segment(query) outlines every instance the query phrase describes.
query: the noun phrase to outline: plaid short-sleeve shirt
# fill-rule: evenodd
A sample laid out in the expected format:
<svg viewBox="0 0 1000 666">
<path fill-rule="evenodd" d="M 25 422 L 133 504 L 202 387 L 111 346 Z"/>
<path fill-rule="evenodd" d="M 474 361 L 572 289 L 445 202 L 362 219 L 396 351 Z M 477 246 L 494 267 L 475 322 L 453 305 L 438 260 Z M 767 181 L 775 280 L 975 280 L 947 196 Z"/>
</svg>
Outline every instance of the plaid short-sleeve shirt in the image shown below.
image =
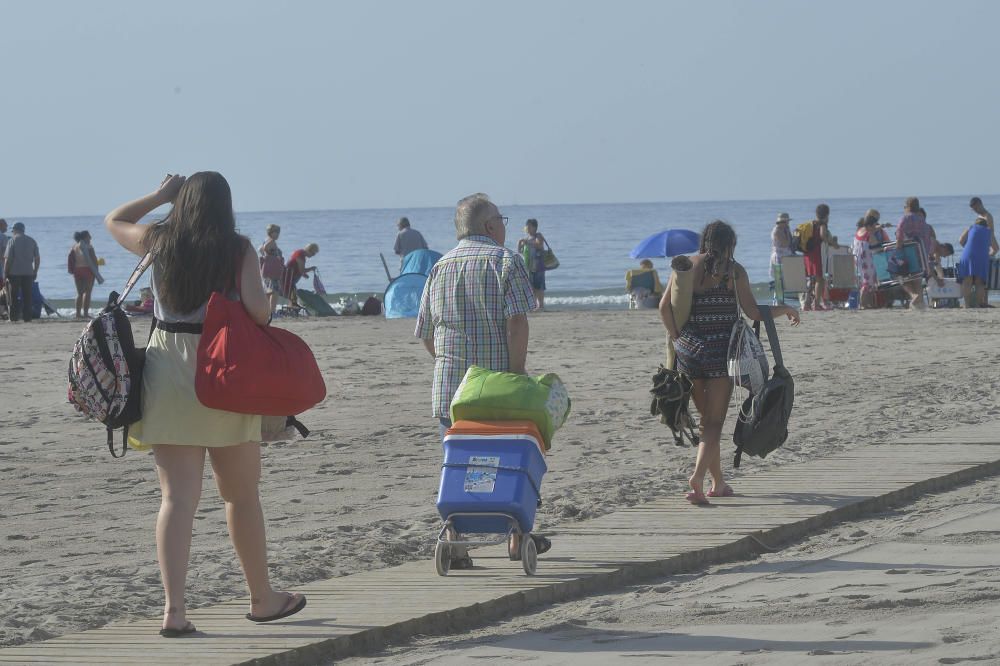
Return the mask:
<svg viewBox="0 0 1000 666">
<path fill-rule="evenodd" d="M 432 393 L 434 417 L 447 418 L 452 397 L 470 364 L 498 371 L 510 370 L 506 319 L 531 311 L 536 304 L 523 258 L 486 236 L 474 235 L 461 240 L 456 247 L 443 256 L 432 268 L 423 292 L 415 332 L 416 337 L 434 340 L 435 364 Z"/>
</svg>

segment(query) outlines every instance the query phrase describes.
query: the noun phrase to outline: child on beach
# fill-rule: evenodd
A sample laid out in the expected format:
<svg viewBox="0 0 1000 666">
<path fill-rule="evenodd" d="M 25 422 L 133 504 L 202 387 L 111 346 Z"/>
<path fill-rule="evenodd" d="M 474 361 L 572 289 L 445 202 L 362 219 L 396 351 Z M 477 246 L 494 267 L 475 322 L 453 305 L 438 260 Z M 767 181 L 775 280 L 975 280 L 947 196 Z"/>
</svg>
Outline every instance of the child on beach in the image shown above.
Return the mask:
<svg viewBox="0 0 1000 666">
<path fill-rule="evenodd" d="M 199 172 L 188 178 L 169 174 L 154 192 L 119 206 L 107 215 L 105 224 L 116 241 L 135 255 L 154 254 L 151 283 L 157 322 L 147 347 L 142 389 L 142 419 L 132 427 L 136 445 L 152 447 L 162 494 L 156 529 L 157 552 L 165 595 L 165 606 L 160 636 L 173 639 L 197 631 L 186 617 L 185 592 L 194 517 L 200 497 L 205 456 L 209 455 L 220 495 L 225 503 L 229 532 L 250 589 L 250 611 L 246 617 L 253 622 L 270 622 L 299 612 L 306 604 L 305 596 L 273 590 L 269 580 L 264 521 L 259 497 L 261 417 L 205 408 L 197 399 L 194 388 L 195 363 L 208 298 L 216 290 L 239 298 L 250 317 L 261 326 L 267 325 L 271 311 L 261 283 L 258 257 L 248 240 L 236 232 L 230 187 L 224 178 L 216 172 Z M 163 224 L 136 224 L 147 214 L 166 203 L 174 204 Z"/>
</svg>

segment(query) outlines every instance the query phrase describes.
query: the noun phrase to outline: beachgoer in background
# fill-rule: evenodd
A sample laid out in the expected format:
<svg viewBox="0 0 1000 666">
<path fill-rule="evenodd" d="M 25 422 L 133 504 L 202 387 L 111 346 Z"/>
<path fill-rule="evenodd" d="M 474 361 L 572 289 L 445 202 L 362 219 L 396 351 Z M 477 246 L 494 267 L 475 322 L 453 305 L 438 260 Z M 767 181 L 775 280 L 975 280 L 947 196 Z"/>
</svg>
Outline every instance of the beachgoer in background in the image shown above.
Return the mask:
<svg viewBox="0 0 1000 666">
<path fill-rule="evenodd" d="M 661 318 L 676 351 L 677 369 L 690 377 L 694 384 L 692 396 L 701 418 L 702 432 L 694 471 L 689 480 L 691 490 L 685 498 L 693 504 L 708 504 L 704 490 L 705 474 L 711 474 L 713 486 L 706 496 L 717 497 L 733 495 L 733 489 L 725 483 L 722 471 L 720 441 L 733 386 L 727 366 L 731 330 L 738 317 L 736 293 L 743 312 L 754 321 L 761 321 L 761 316 L 746 271 L 734 258 L 736 234 L 728 224 L 718 220 L 709 224 L 702 233 L 699 254 L 691 258 L 694 282 L 694 290 L 689 318 L 683 329 L 678 330 L 672 313 L 670 290 L 666 290 L 660 305 Z M 796 326 L 799 322 L 798 312 L 787 304 L 770 307 L 774 316 L 786 315 Z"/>
<path fill-rule="evenodd" d="M 455 223 L 458 245 L 447 253 L 432 268 L 422 295 L 415 332 L 435 361 L 432 390 L 432 414 L 438 421 L 441 437 L 450 426 L 450 406 L 452 398 L 470 365 L 476 365 L 492 370 L 524 374 L 529 333 L 527 313 L 536 306 L 528 274 L 521 257 L 504 247 L 507 220 L 484 193 L 464 197 L 456 206 Z M 465 549 L 452 548 L 451 569 L 471 569 L 472 561 Z M 547 539 L 538 536 L 536 545 L 541 553 L 550 546 Z"/>
<path fill-rule="evenodd" d="M 973 197 L 970 201 L 970 207 L 977 215 L 977 216 L 986 220 L 991 231 L 995 234 L 994 219 L 992 215 L 984 206 L 981 199 L 978 197 Z"/>
<path fill-rule="evenodd" d="M 521 254 L 530 276 L 531 284 L 537 304 L 537 309 L 541 311 L 544 307 L 544 293 L 546 289 L 545 276 L 546 269 L 544 259 L 547 242 L 542 234 L 538 232 L 538 221 L 533 218 L 527 220 L 524 229 L 526 236 L 518 240 L 518 250 Z"/>
<path fill-rule="evenodd" d="M 869 209 L 865 214 L 866 226 L 869 227 L 869 245 L 872 250 L 879 248 L 892 240 L 886 230 L 880 222 L 880 214 L 878 210 L 874 209 Z M 873 220 L 870 225 L 868 220 Z"/>
<path fill-rule="evenodd" d="M 990 257 L 1000 251 L 995 235 L 990 229 L 987 218 L 979 217 L 974 224 L 964 231 L 959 240 L 964 249 L 958 262 L 957 277 L 961 285 L 965 308 L 988 307 L 987 295 L 985 287 L 989 279 Z M 973 287 L 977 293 L 973 299 Z"/>
<path fill-rule="evenodd" d="M 96 279 L 98 284 L 103 284 L 104 280 L 99 271 L 97 256 L 91 244 L 91 236 L 88 230 L 74 233 L 73 237 L 75 242 L 69 253 L 68 266 L 73 277 L 77 294 L 75 301 L 75 315 L 77 319 L 90 317 L 89 312 L 93 287 Z"/>
<path fill-rule="evenodd" d="M 298 309 L 297 290 L 296 284 L 305 274 L 316 270 L 316 266 L 306 267 L 306 259 L 315 256 L 319 251 L 319 245 L 311 243 L 304 248 L 296 250 L 292 253 L 286 265 L 283 277 L 282 294 L 290 301 L 292 308 Z"/>
<path fill-rule="evenodd" d="M 208 298 L 215 290 L 238 296 L 253 321 L 264 327 L 271 316 L 261 282 L 258 258 L 249 240 L 237 234 L 229 185 L 218 172 L 198 172 L 187 178 L 169 174 L 154 192 L 120 206 L 106 216 L 106 226 L 116 241 L 139 257 L 150 251 L 156 256 L 151 268 L 157 323 L 147 346 L 142 389 L 142 419 L 133 426 L 130 437 L 152 447 L 163 496 L 156 526 L 157 552 L 166 599 L 161 636 L 173 638 L 197 631 L 186 617 L 185 591 L 194 516 L 200 498 L 206 450 L 210 457 L 220 496 L 225 501 L 227 525 L 250 591 L 250 621 L 269 621 L 292 615 L 306 606 L 305 596 L 273 590 L 269 580 L 264 521 L 259 498 L 261 417 L 205 408 L 196 397 L 194 387 L 196 353 Z M 168 224 L 136 224 L 146 215 L 166 203 L 173 203 Z"/>
<path fill-rule="evenodd" d="M 10 237 L 7 234 L 8 225 L 5 219 L 0 218 L 0 290 L 2 290 L 4 283 L 3 261 L 6 247 Z"/>
<path fill-rule="evenodd" d="M 772 249 L 770 259 L 770 287 L 773 291 L 775 286 L 776 272 L 780 269 L 781 259 L 786 256 L 791 256 L 795 254 L 794 239 L 789 223 L 791 219 L 788 213 L 783 212 L 778 215 L 771 233 L 771 239 Z"/>
<path fill-rule="evenodd" d="M 954 255 L 954 246 L 950 243 L 941 243 L 934 240 L 934 249 L 929 258 L 930 264 L 928 274 L 933 277 L 939 286 L 944 286 L 945 273 L 942 260 L 943 259 Z"/>
<path fill-rule="evenodd" d="M 409 219 L 405 216 L 399 218 L 397 222 L 397 227 L 398 231 L 394 245 L 394 253 L 400 257 L 400 266 L 402 266 L 402 261 L 408 253 L 418 249 L 428 249 L 428 245 L 420 232 L 411 228 Z"/>
<path fill-rule="evenodd" d="M 878 224 L 879 212 L 871 208 L 858 222 L 858 228 L 853 241 L 852 248 L 855 259 L 856 268 L 860 281 L 860 305 L 863 309 L 875 307 L 875 297 L 878 286 L 878 279 L 873 259 L 873 250 L 881 247 L 884 242 L 879 236 L 880 228 Z"/>
<path fill-rule="evenodd" d="M 904 203 L 904 214 L 897 225 L 896 234 L 897 249 L 901 249 L 906 241 L 916 241 L 920 243 L 925 257 L 929 257 L 933 251 L 935 239 L 933 229 L 926 223 L 925 216 L 920 213 L 921 208 L 918 197 L 908 197 Z M 910 298 L 910 306 L 922 309 L 924 306 L 920 275 L 901 284 Z"/>
<path fill-rule="evenodd" d="M 626 292 L 630 297 L 630 305 L 634 307 L 656 307 L 664 288 L 661 283 L 657 272 L 654 268 L 653 263 L 650 259 L 641 259 L 639 270 L 631 270 L 626 273 Z"/>
<path fill-rule="evenodd" d="M 828 228 L 830 209 L 828 205 L 824 203 L 816 206 L 816 218 L 809 223 L 801 225 L 796 229 L 799 237 L 799 246 L 803 253 L 806 276 L 809 280 L 810 284 L 806 292 L 803 310 L 831 310 L 832 306 L 826 300 L 826 281 L 823 257 L 823 248 L 824 244 L 834 248 L 839 248 L 836 237 L 832 236 Z"/>
<path fill-rule="evenodd" d="M 34 239 L 25 234 L 25 225 L 21 222 L 15 222 L 11 228 L 12 234 L 6 244 L 3 262 L 3 272 L 7 285 L 8 307 L 11 322 L 21 319 L 28 324 L 33 319 L 33 287 L 40 265 L 40 256 L 37 244 Z"/>
<path fill-rule="evenodd" d="M 130 314 L 141 315 L 152 314 L 154 310 L 154 297 L 151 287 L 144 287 L 140 289 L 140 298 L 133 302 L 124 306 L 124 310 Z"/>
<path fill-rule="evenodd" d="M 284 274 L 284 262 L 282 252 L 277 244 L 281 229 L 278 224 L 268 224 L 265 230 L 267 238 L 257 250 L 260 256 L 261 272 L 263 285 L 269 301 L 271 312 L 274 313 L 277 303 L 278 295 L 282 293 L 281 281 Z"/>
<path fill-rule="evenodd" d="M 997 241 L 996 232 L 993 215 L 984 206 L 979 197 L 973 197 L 970 201 L 970 207 L 977 215 L 977 216 L 986 220 L 991 231 L 992 235 L 992 243 Z M 988 307 L 989 280 L 983 287 L 980 299 L 984 307 Z"/>
</svg>

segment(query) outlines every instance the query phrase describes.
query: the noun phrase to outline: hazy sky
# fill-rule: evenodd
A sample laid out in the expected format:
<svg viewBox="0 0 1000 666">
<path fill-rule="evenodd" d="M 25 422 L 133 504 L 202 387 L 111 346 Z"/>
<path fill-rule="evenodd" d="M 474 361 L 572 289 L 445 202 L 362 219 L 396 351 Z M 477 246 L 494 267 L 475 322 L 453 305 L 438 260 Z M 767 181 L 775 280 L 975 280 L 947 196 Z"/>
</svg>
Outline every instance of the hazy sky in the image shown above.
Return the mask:
<svg viewBox="0 0 1000 666">
<path fill-rule="evenodd" d="M 238 210 L 448 206 L 467 193 L 484 190 L 502 204 L 993 193 L 1000 191 L 996 174 L 1000 1 L 750 1 L 359 1 L 345 2 L 0 0 L 0 217 L 100 213 L 155 186 L 166 171 L 220 170 L 231 181 Z"/>
</svg>

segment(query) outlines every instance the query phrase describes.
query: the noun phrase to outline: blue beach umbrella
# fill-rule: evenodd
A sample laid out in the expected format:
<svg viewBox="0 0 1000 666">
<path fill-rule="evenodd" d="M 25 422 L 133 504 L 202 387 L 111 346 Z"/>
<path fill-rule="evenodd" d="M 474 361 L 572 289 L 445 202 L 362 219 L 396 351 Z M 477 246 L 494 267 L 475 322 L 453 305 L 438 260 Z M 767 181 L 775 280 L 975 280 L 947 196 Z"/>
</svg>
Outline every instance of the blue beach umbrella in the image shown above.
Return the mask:
<svg viewBox="0 0 1000 666">
<path fill-rule="evenodd" d="M 650 236 L 639 243 L 630 253 L 630 258 L 668 257 L 696 252 L 700 245 L 700 235 L 696 232 L 684 229 L 668 229 Z"/>
</svg>

